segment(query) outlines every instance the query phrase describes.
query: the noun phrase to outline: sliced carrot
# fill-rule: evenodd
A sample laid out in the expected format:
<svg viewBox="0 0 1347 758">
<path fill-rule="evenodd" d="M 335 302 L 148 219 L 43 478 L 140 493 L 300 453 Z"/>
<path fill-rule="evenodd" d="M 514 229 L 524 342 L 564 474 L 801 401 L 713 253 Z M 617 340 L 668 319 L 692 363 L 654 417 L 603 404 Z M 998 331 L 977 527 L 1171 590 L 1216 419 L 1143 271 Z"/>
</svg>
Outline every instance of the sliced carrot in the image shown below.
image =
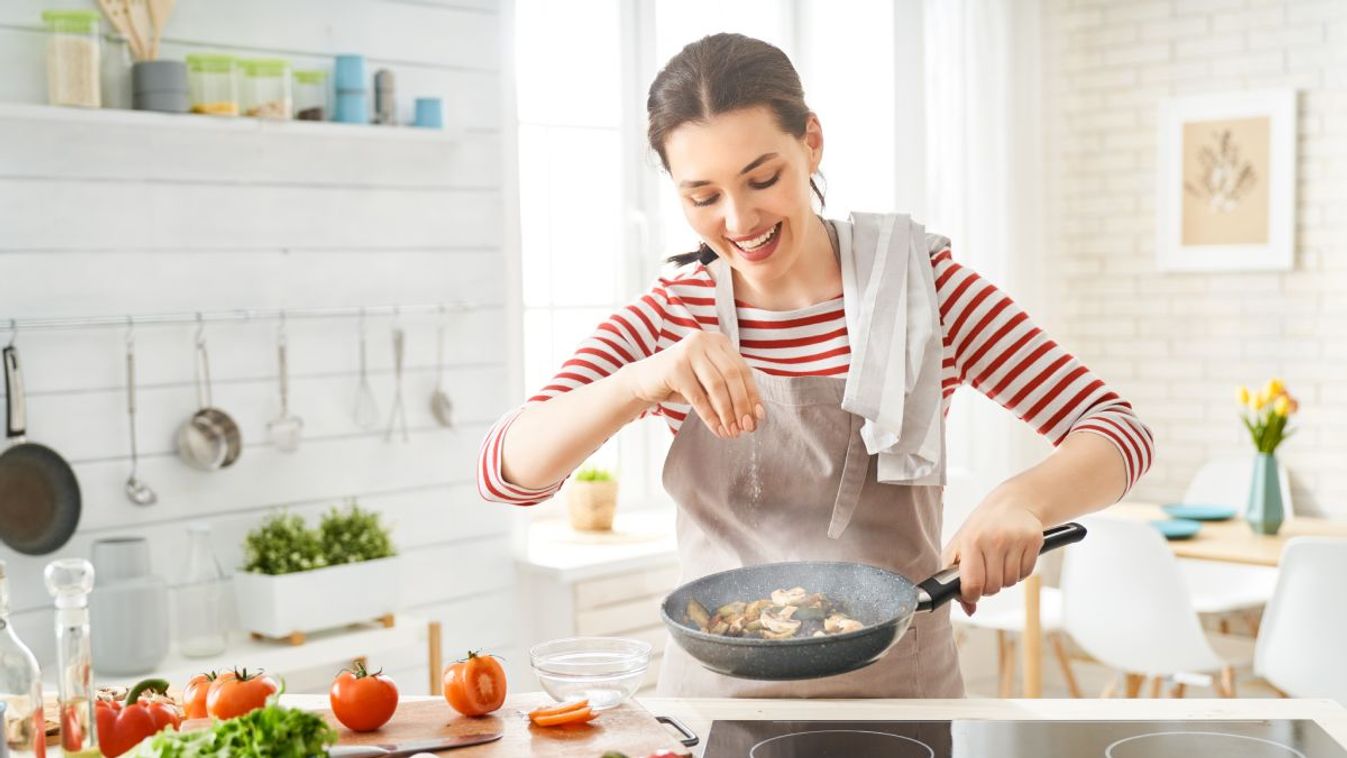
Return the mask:
<svg viewBox="0 0 1347 758">
<path fill-rule="evenodd" d="M 586 705 L 585 707 L 547 716 L 533 717 L 532 722 L 537 725 L 544 727 L 557 726 L 566 724 L 586 722 L 592 719 L 597 715 Z"/>
<path fill-rule="evenodd" d="M 589 704 L 587 699 L 583 699 L 576 701 L 568 701 L 549 706 L 542 706 L 529 712 L 530 718 L 551 716 L 587 707 Z"/>
</svg>

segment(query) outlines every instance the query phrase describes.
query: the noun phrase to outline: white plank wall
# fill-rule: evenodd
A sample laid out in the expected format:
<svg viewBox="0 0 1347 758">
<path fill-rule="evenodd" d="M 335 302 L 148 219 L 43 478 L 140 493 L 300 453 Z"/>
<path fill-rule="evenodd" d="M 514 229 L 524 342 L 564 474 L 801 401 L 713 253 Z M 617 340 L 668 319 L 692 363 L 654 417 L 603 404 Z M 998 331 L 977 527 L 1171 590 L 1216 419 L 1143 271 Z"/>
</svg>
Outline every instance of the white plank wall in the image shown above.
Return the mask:
<svg viewBox="0 0 1347 758">
<path fill-rule="evenodd" d="M 447 659 L 470 647 L 497 650 L 518 664 L 509 537 L 514 512 L 480 502 L 472 479 L 480 437 L 508 403 L 501 95 L 502 15 L 494 0 L 286 0 L 195 0 L 179 3 L 162 47 L 165 58 L 202 50 L 288 58 L 297 66 L 329 66 L 335 53 L 363 53 L 371 73 L 382 66 L 395 70 L 403 122 L 418 94 L 445 99 L 448 134 L 309 124 L 266 125 L 183 116 L 71 111 L 31 107 L 45 100 L 43 0 L 5 0 L 0 9 L 0 222 L 0 339 L 8 341 L 7 319 L 451 302 L 467 306 L 445 318 L 445 382 L 456 404 L 457 426 L 448 431 L 435 424 L 427 405 L 436 381 L 437 315 L 402 314 L 408 335 L 405 392 L 412 441 L 385 443 L 382 429 L 364 432 L 350 418 L 357 384 L 357 318 L 290 318 L 291 408 L 306 424 L 299 452 L 283 454 L 266 443 L 266 423 L 279 413 L 274 319 L 207 325 L 215 403 L 239 420 L 247 447 L 230 470 L 205 474 L 187 468 L 175 457 L 171 436 L 195 408 L 191 325 L 145 325 L 136 329 L 142 476 L 161 496 L 155 507 L 134 507 L 121 492 L 130 464 L 122 362 L 125 329 L 101 328 L 20 331 L 31 437 L 60 451 L 74 466 L 85 497 L 80 529 L 58 555 L 88 555 L 93 540 L 132 533 L 150 538 L 154 571 L 171 582 L 184 563 L 182 537 L 189 521 L 210 521 L 217 555 L 229 570 L 240 563 L 243 534 L 279 507 L 314 518 L 349 496 L 385 514 L 405 561 L 402 600 L 409 613 L 444 621 Z M 47 664 L 54 653 L 41 568 L 52 556 L 26 557 L 0 546 L 10 569 L 13 617 L 18 631 Z M 366 323 L 372 383 L 385 419 L 393 400 L 391 316 L 370 317 Z M 427 679 L 421 650 L 383 664 L 408 692 L 425 692 Z M 95 7 L 83 0 L 61 5 Z"/>
</svg>

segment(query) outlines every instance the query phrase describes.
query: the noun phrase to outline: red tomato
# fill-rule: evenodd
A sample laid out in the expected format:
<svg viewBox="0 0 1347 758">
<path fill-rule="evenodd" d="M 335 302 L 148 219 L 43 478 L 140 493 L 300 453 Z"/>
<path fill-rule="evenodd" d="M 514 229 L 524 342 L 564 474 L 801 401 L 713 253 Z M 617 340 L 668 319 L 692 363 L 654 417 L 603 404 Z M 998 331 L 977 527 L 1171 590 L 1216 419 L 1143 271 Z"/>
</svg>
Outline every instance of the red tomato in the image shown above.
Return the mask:
<svg viewBox="0 0 1347 758">
<path fill-rule="evenodd" d="M 275 678 L 258 671 L 250 674 L 246 668 L 232 673 L 218 676 L 215 681 L 211 683 L 207 692 L 206 705 L 207 714 L 213 718 L 224 720 L 236 717 L 265 706 L 267 698 L 280 688 Z"/>
<path fill-rule="evenodd" d="M 333 713 L 342 724 L 354 731 L 362 732 L 376 730 L 388 722 L 397 708 L 399 695 L 395 682 L 380 672 L 368 673 L 363 665 L 357 663 L 354 671 L 344 670 L 337 675 L 330 688 L 330 703 Z"/>
<path fill-rule="evenodd" d="M 208 714 L 206 706 L 208 691 L 212 683 L 221 677 L 234 677 L 233 671 L 218 675 L 213 671 L 195 675 L 189 681 L 183 691 L 184 718 L 191 719 L 206 718 Z"/>
<path fill-rule="evenodd" d="M 470 651 L 467 658 L 450 665 L 443 674 L 443 689 L 446 700 L 457 711 L 468 716 L 484 715 L 500 708 L 506 696 L 506 679 L 504 671 L 497 659 L 490 655 L 480 655 L 476 652 Z"/>
</svg>

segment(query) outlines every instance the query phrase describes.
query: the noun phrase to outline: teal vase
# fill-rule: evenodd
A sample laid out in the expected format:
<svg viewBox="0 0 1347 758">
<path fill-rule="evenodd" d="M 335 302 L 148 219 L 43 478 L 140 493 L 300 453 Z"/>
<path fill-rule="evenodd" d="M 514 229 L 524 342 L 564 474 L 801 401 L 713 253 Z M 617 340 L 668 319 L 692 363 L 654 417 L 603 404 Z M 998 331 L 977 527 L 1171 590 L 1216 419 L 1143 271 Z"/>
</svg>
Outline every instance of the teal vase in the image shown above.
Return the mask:
<svg viewBox="0 0 1347 758">
<path fill-rule="evenodd" d="M 1255 460 L 1245 516 L 1246 520 L 1255 533 L 1266 535 L 1275 535 L 1279 530 L 1284 520 L 1284 505 L 1282 501 L 1278 467 L 1275 456 L 1270 453 L 1258 453 Z"/>
</svg>

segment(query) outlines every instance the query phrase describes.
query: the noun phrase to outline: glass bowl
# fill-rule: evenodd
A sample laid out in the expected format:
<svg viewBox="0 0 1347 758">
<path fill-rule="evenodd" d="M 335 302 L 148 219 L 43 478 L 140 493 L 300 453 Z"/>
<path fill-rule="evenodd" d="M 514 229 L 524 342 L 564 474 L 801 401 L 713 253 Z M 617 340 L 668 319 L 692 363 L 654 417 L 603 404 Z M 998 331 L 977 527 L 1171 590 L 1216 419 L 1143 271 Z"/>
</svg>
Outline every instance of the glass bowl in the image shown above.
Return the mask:
<svg viewBox="0 0 1347 758">
<path fill-rule="evenodd" d="M 530 663 L 543 689 L 557 701 L 588 699 L 592 709 L 602 710 L 614 707 L 628 699 L 640 688 L 649 665 L 652 645 L 638 640 L 604 637 L 575 637 L 555 640 L 538 644 L 530 649 Z"/>
</svg>

